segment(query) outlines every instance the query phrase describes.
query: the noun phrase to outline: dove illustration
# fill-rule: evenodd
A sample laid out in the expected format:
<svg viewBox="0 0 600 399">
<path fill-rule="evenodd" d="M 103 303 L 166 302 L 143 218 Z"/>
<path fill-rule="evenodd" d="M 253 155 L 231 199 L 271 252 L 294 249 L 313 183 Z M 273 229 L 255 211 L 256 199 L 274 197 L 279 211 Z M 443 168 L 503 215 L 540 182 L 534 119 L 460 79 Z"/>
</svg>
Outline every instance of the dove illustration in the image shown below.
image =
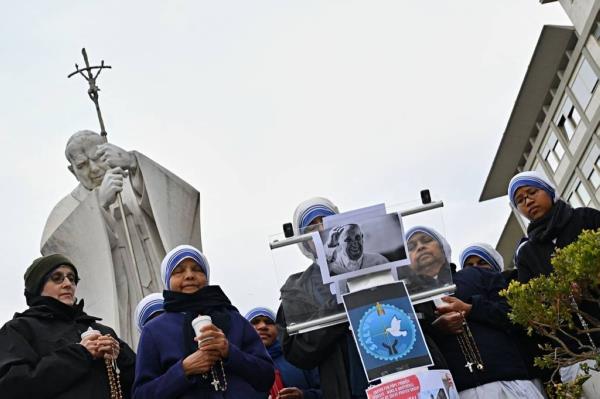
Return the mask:
<svg viewBox="0 0 600 399">
<path fill-rule="evenodd" d="M 391 321 L 391 326 L 387 328 L 386 327 L 386 332 L 390 334 L 395 337 L 403 336 L 407 336 L 407 331 L 401 331 L 400 328 L 401 321 L 394 316 Z"/>
</svg>

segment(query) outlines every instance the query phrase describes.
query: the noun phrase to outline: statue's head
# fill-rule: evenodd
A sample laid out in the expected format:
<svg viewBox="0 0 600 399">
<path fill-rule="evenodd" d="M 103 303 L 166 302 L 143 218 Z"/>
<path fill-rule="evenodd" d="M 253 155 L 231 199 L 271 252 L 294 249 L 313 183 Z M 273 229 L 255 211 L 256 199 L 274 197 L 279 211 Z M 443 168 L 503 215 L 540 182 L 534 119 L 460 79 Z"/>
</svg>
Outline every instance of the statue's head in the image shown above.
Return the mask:
<svg viewBox="0 0 600 399">
<path fill-rule="evenodd" d="M 67 143 L 65 150 L 65 155 L 70 164 L 68 168 L 82 185 L 90 191 L 100 185 L 108 166 L 104 161 L 97 156 L 97 146 L 104 143 L 104 139 L 98 134 L 89 130 L 83 130 L 77 132 L 71 136 Z"/>
</svg>

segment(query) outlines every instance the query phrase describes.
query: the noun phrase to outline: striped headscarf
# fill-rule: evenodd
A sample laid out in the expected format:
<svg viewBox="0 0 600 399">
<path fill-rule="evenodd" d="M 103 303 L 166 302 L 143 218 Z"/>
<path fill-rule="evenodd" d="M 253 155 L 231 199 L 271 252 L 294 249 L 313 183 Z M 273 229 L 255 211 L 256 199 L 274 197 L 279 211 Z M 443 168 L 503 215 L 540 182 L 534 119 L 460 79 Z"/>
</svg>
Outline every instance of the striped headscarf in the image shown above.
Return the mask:
<svg viewBox="0 0 600 399">
<path fill-rule="evenodd" d="M 164 311 L 163 303 L 164 301 L 162 293 L 152 293 L 143 298 L 138 304 L 135 310 L 135 317 L 137 328 L 140 333 L 145 324 L 152 316 L 158 312 Z"/>
<path fill-rule="evenodd" d="M 450 264 L 451 262 L 451 248 L 445 237 L 432 228 L 423 226 L 416 226 L 409 229 L 406 234 L 406 241 L 408 242 L 413 235 L 417 233 L 422 233 L 427 235 L 431 237 L 437 241 L 440 245 L 445 256 L 447 263 Z"/>
<path fill-rule="evenodd" d="M 514 206 L 517 207 L 515 200 L 515 195 L 517 190 L 522 187 L 529 186 L 544 190 L 555 203 L 557 199 L 555 186 L 550 181 L 550 180 L 541 173 L 537 171 L 525 171 L 527 172 L 522 172 L 514 176 L 511 180 L 508 187 L 508 193 L 509 199 Z"/>
<path fill-rule="evenodd" d="M 206 276 L 208 283 L 209 279 L 209 275 L 210 271 L 209 264 L 205 256 L 196 248 L 190 245 L 179 245 L 171 250 L 164 258 L 161 264 L 161 277 L 166 289 L 170 291 L 170 278 L 173 271 L 184 259 L 192 259 L 199 265 Z"/>
<path fill-rule="evenodd" d="M 471 256 L 478 256 L 489 264 L 495 271 L 500 272 L 504 269 L 504 264 L 502 256 L 490 245 L 486 243 L 473 243 L 466 247 L 461 253 L 459 257 L 460 266 L 464 268 L 466 260 Z"/>
<path fill-rule="evenodd" d="M 300 203 L 295 210 L 293 217 L 293 226 L 295 235 L 299 235 L 303 233 L 303 229 L 307 227 L 316 218 L 329 216 L 340 213 L 337 207 L 328 199 L 321 197 L 314 197 Z M 314 259 L 314 255 L 310 250 L 307 243 L 300 243 L 299 247 L 303 254 L 309 258 Z"/>
<path fill-rule="evenodd" d="M 255 318 L 261 316 L 267 317 L 268 318 L 275 322 L 276 318 L 275 313 L 271 310 L 269 308 L 263 307 L 256 307 L 249 311 L 245 316 L 246 319 L 250 322 Z"/>
</svg>

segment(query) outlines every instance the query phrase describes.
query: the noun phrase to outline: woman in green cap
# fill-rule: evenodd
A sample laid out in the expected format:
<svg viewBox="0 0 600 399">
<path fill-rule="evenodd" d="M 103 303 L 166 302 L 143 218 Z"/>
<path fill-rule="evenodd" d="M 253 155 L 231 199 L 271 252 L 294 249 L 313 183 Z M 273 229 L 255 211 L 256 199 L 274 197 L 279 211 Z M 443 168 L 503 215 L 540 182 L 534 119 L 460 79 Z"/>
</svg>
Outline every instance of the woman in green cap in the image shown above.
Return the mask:
<svg viewBox="0 0 600 399">
<path fill-rule="evenodd" d="M 36 259 L 25 273 L 25 295 L 29 309 L 17 314 L 0 329 L 0 390 L 2 398 L 38 398 L 68 399 L 73 398 L 103 399 L 110 398 L 121 399 L 130 397 L 135 365 L 135 354 L 124 342 L 119 340 L 112 329 L 98 323 L 98 318 L 87 315 L 83 310 L 83 300 L 78 302 L 75 295 L 79 276 L 76 268 L 68 258 L 57 253 Z"/>
</svg>

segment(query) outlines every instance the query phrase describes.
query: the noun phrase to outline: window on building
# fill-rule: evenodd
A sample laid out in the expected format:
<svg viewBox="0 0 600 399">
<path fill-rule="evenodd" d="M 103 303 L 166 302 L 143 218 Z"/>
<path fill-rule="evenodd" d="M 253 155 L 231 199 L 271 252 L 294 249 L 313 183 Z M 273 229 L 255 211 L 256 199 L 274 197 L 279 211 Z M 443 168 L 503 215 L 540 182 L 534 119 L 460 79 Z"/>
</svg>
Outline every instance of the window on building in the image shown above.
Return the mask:
<svg viewBox="0 0 600 399">
<path fill-rule="evenodd" d="M 567 139 L 571 139 L 578 125 L 581 120 L 581 116 L 579 114 L 570 98 L 566 97 L 566 98 L 560 111 L 555 120 L 556 124 L 565 135 Z"/>
<path fill-rule="evenodd" d="M 585 57 L 583 55 L 582 61 L 572 83 L 571 88 L 576 99 L 580 104 L 582 109 L 586 109 L 597 86 L 599 81 L 598 77 Z"/>
<path fill-rule="evenodd" d="M 577 179 L 571 192 L 568 197 L 568 202 L 574 207 L 582 207 L 591 205 L 592 198 L 583 184 L 579 179 Z"/>
<path fill-rule="evenodd" d="M 542 154 L 543 158 L 548 164 L 554 173 L 563 157 L 565 152 L 563 147 L 559 141 L 554 133 L 550 133 L 548 140 L 546 144 L 543 149 Z"/>
<path fill-rule="evenodd" d="M 593 186 L 596 190 L 600 187 L 600 158 L 599 156 L 596 160 L 595 164 L 594 169 L 592 169 L 588 177 L 588 179 Z"/>
<path fill-rule="evenodd" d="M 594 190 L 598 190 L 600 187 L 600 148 L 597 144 L 593 143 L 588 150 L 585 157 L 580 165 L 580 169 L 585 177 L 590 183 L 593 186 Z"/>
</svg>

